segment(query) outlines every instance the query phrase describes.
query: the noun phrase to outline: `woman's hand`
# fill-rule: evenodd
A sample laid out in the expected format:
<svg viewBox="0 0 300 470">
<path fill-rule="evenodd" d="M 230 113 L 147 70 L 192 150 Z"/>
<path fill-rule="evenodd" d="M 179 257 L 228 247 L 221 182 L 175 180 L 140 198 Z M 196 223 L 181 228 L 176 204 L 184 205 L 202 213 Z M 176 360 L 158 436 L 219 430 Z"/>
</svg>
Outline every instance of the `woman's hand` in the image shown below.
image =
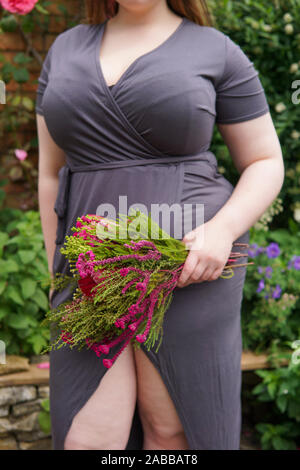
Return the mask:
<svg viewBox="0 0 300 470">
<path fill-rule="evenodd" d="M 216 280 L 222 273 L 223 269 L 226 264 L 231 252 L 234 240 L 231 232 L 225 225 L 221 225 L 213 221 L 209 221 L 187 233 L 182 240 L 190 251 L 185 262 L 180 276 L 177 283 L 177 287 L 183 287 L 192 283 Z"/>
</svg>

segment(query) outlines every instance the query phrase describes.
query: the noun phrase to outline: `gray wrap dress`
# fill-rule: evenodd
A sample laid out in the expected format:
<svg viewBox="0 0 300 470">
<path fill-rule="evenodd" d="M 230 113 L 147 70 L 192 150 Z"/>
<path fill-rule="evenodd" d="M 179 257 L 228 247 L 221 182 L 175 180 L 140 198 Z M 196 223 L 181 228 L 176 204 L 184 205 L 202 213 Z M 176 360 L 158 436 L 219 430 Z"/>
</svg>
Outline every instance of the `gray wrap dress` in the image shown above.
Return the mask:
<svg viewBox="0 0 300 470">
<path fill-rule="evenodd" d="M 150 212 L 152 204 L 204 204 L 204 223 L 212 218 L 230 197 L 234 187 L 218 170 L 216 157 L 209 149 L 215 123 L 234 123 L 250 120 L 270 111 L 256 68 L 240 47 L 225 34 L 213 27 L 200 26 L 184 17 L 176 30 L 159 46 L 137 58 L 127 69 L 115 85 L 109 89 L 104 79 L 99 58 L 101 41 L 107 20 L 97 25 L 79 24 L 59 34 L 48 51 L 38 81 L 36 112 L 43 115 L 50 135 L 66 154 L 66 164 L 59 170 L 59 186 L 55 207 L 58 218 L 56 249 L 53 262 L 53 272 L 69 273 L 67 260 L 60 252 L 64 239 L 80 215 L 95 213 L 101 203 L 110 203 L 119 211 L 119 195 L 126 195 L 128 205 L 142 203 Z M 246 267 L 236 269 L 233 278 L 197 283 L 175 290 L 173 301 L 165 316 L 162 343 L 157 353 L 140 345 L 160 374 L 174 403 L 185 432 L 190 449 L 239 449 L 241 425 L 241 360 L 242 346 L 240 314 Z M 88 349 L 80 351 L 65 346 L 50 353 L 50 403 L 53 449 L 63 449 L 65 438 L 74 417 L 96 389 L 107 370 L 93 351 Z M 126 449 L 142 449 L 143 433 L 137 405 Z M 73 296 L 69 289 L 53 293 L 50 304 L 54 307 Z M 249 242 L 248 231 L 234 241 Z M 51 337 L 59 333 L 52 324 Z M 118 349 L 112 348 L 110 359 Z M 246 255 L 240 262 L 247 262 Z"/>
</svg>

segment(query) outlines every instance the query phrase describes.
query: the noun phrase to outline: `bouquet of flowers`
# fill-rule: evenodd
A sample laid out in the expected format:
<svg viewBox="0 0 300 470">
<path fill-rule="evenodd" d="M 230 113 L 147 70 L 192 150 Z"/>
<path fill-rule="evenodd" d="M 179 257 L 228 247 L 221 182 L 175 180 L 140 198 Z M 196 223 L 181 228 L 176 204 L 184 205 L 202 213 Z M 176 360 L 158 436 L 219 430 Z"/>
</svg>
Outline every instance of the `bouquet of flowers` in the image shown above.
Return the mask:
<svg viewBox="0 0 300 470">
<path fill-rule="evenodd" d="M 57 323 L 61 330 L 60 335 L 45 351 L 68 344 L 71 348 L 75 346 L 79 349 L 86 347 L 90 348 L 100 357 L 108 354 L 111 347 L 120 344 L 118 352 L 111 359 L 103 358 L 104 367 L 110 368 L 130 341 L 136 348 L 143 342 L 148 350 L 159 340 L 156 352 L 159 348 L 163 334 L 162 327 L 164 316 L 172 300 L 173 292 L 188 253 L 186 246 L 182 241 L 171 237 L 149 216 L 139 211 L 138 218 L 121 214 L 114 220 L 91 214 L 77 218 L 76 226 L 71 229 L 74 233 L 66 237 L 61 253 L 67 256 L 72 276 L 56 273 L 52 285 L 57 291 L 69 286 L 75 287 L 72 300 L 64 302 L 47 312 L 42 324 Z M 254 263 L 233 264 L 238 257 L 246 255 L 238 252 L 232 252 L 220 277 L 227 278 L 233 277 L 233 268 Z M 247 249 L 248 243 L 233 243 Z M 135 230 L 137 219 L 139 230 Z"/>
</svg>

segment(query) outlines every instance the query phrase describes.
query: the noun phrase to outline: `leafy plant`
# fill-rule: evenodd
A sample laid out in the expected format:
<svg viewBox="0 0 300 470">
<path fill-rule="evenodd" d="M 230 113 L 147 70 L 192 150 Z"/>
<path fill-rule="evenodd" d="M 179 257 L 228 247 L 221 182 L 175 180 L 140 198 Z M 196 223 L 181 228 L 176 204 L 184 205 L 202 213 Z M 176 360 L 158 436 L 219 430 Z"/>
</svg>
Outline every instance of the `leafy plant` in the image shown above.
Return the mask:
<svg viewBox="0 0 300 470">
<path fill-rule="evenodd" d="M 263 380 L 253 388 L 252 393 L 257 396 L 257 400 L 263 402 L 271 402 L 273 406 L 273 411 L 274 423 L 260 423 L 255 426 L 260 435 L 261 443 L 263 449 L 274 449 L 278 450 L 285 449 L 296 449 L 300 442 L 300 361 L 295 359 L 294 354 L 290 355 L 290 361 L 288 367 L 281 367 L 270 370 L 257 370 L 256 374 Z"/>
<path fill-rule="evenodd" d="M 294 235 L 284 228 L 269 232 L 252 230 L 251 239 L 252 243 L 248 252 L 249 261 L 255 260 L 256 269 L 248 269 L 245 283 L 242 316 L 243 344 L 245 349 L 251 349 L 257 352 L 265 351 L 275 343 L 283 346 L 285 341 L 300 338 L 300 319 L 298 314 L 300 305 L 299 287 L 300 283 L 300 238 L 298 233 Z"/>
<path fill-rule="evenodd" d="M 296 444 L 292 438 L 299 437 L 299 427 L 293 423 L 288 421 L 282 424 L 275 425 L 268 423 L 261 423 L 257 424 L 256 429 L 261 435 L 261 442 L 262 450 L 296 450 L 297 448 Z"/>
<path fill-rule="evenodd" d="M 21 354 L 25 355 L 38 354 L 48 344 L 49 336 L 49 330 L 39 324 L 48 308 L 48 289 L 43 288 L 43 283 L 49 279 L 48 266 L 41 227 L 39 213 L 34 211 L 23 212 L 19 210 L 6 208 L 0 211 L 0 224 L 2 228 L 0 235 L 0 294 L 1 298 L 0 315 L 0 339 L 6 343 L 6 353 L 11 354 Z"/>
<path fill-rule="evenodd" d="M 50 403 L 48 398 L 44 400 L 41 403 L 42 410 L 40 412 L 38 416 L 38 420 L 41 430 L 46 434 L 50 434 L 51 430 L 50 408 Z"/>
<path fill-rule="evenodd" d="M 293 95 L 299 94 L 299 86 L 296 81 L 300 79 L 300 0 L 246 0 L 239 2 L 232 0 L 208 0 L 211 9 L 215 20 L 216 27 L 226 34 L 240 46 L 253 63 L 259 74 L 270 108 L 271 115 L 280 141 L 285 162 L 285 181 L 280 194 L 284 210 L 276 218 L 269 228 L 285 227 L 296 231 L 300 218 L 300 133 L 299 129 L 300 115 L 300 105 L 293 99 Z M 212 149 L 215 153 L 219 162 L 221 172 L 235 185 L 239 176 L 233 164 L 227 147 L 215 128 Z"/>
</svg>

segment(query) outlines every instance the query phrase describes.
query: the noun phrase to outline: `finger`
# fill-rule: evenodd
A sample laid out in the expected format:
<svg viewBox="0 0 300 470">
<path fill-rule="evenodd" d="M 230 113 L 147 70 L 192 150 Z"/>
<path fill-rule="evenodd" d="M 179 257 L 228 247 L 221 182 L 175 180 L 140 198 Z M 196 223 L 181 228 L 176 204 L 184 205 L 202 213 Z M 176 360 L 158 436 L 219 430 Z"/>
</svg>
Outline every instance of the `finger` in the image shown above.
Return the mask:
<svg viewBox="0 0 300 470">
<path fill-rule="evenodd" d="M 215 270 L 210 277 L 211 278 L 207 280 L 209 281 L 213 281 L 217 279 L 218 279 L 222 272 L 223 271 L 219 269 L 221 268 L 219 268 Z"/>
<path fill-rule="evenodd" d="M 207 265 L 203 262 L 202 263 L 198 263 L 194 270 L 191 274 L 187 281 L 189 283 L 202 282 L 201 279 L 203 275 L 203 274 L 206 270 Z"/>
<path fill-rule="evenodd" d="M 179 287 L 183 287 L 193 271 L 198 262 L 198 257 L 194 254 L 190 252 L 186 259 L 181 273 L 179 278 L 177 282 L 177 286 Z"/>
<path fill-rule="evenodd" d="M 196 240 L 195 239 L 196 235 L 194 231 L 191 231 L 186 234 L 185 235 L 182 240 L 184 243 L 188 243 L 188 242 Z"/>
<path fill-rule="evenodd" d="M 209 266 L 202 272 L 201 276 L 198 277 L 201 278 L 197 281 L 195 282 L 203 282 L 209 280 L 209 279 L 215 270 L 217 268 Z"/>
</svg>

